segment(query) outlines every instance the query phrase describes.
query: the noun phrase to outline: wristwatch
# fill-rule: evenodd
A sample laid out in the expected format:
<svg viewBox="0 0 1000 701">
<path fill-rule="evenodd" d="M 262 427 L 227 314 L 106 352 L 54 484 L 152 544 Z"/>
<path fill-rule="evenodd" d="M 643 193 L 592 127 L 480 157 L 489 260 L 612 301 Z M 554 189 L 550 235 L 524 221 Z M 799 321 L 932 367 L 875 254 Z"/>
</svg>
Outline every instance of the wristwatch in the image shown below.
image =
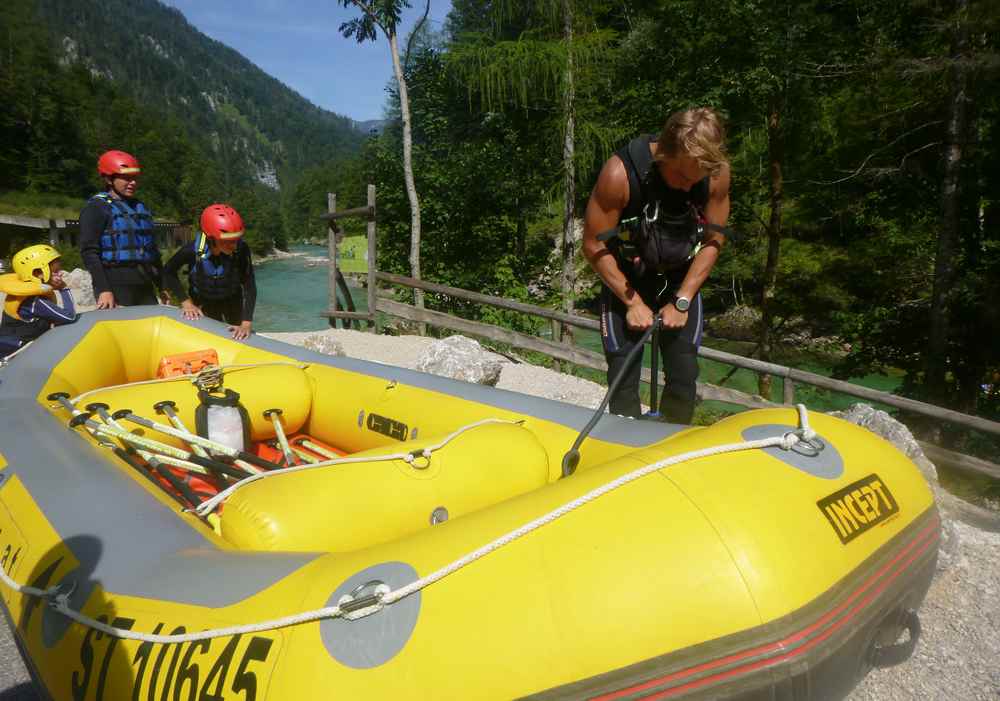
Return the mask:
<svg viewBox="0 0 1000 701">
<path fill-rule="evenodd" d="M 681 312 L 688 312 L 690 305 L 690 299 L 686 297 L 682 296 L 676 296 L 673 302 L 676 309 Z"/>
</svg>

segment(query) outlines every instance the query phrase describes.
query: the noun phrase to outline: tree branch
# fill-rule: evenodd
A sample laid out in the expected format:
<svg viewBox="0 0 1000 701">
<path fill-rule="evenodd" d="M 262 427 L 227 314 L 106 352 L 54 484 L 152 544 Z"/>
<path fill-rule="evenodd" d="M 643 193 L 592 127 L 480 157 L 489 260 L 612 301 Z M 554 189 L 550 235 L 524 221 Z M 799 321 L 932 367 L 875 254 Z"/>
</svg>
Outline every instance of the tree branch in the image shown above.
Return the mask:
<svg viewBox="0 0 1000 701">
<path fill-rule="evenodd" d="M 902 170 L 904 166 L 906 161 L 909 157 L 929 148 L 942 145 L 943 142 L 939 141 L 935 141 L 927 144 L 904 155 L 900 162 L 899 168 L 897 169 Z"/>
<path fill-rule="evenodd" d="M 384 25 L 379 19 L 371 3 L 367 3 L 362 0 L 349 0 L 355 5 L 365 14 L 369 16 L 374 23 L 383 31 L 384 35 L 388 37 L 389 33 Z"/>
<path fill-rule="evenodd" d="M 404 73 L 408 70 L 412 44 L 422 26 L 428 17 L 429 11 L 430 0 L 426 0 L 425 10 L 421 18 L 412 30 L 408 39 L 405 54 Z"/>
<path fill-rule="evenodd" d="M 943 121 L 937 120 L 921 125 L 903 134 L 884 146 L 870 153 L 858 167 L 850 174 L 842 178 L 832 181 L 817 181 L 813 180 L 807 181 L 811 184 L 822 185 L 831 185 L 843 183 L 858 176 L 875 156 L 893 146 L 910 135 L 926 127 L 940 125 Z"/>
</svg>

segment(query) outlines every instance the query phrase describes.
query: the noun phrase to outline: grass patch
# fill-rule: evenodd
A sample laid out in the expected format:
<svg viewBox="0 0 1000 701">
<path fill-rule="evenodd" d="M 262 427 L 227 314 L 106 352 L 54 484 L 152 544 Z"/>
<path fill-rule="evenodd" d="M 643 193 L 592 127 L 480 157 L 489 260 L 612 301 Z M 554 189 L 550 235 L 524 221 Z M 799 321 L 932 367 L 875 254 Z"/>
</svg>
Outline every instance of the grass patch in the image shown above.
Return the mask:
<svg viewBox="0 0 1000 701">
<path fill-rule="evenodd" d="M 37 193 L 17 191 L 0 192 L 0 214 L 48 219 L 76 219 L 85 203 L 83 198 L 47 193 Z"/>
<path fill-rule="evenodd" d="M 337 245 L 338 261 L 338 266 L 342 273 L 359 273 L 366 274 L 368 270 L 367 259 L 367 238 L 362 236 L 344 238 L 342 242 Z"/>
</svg>

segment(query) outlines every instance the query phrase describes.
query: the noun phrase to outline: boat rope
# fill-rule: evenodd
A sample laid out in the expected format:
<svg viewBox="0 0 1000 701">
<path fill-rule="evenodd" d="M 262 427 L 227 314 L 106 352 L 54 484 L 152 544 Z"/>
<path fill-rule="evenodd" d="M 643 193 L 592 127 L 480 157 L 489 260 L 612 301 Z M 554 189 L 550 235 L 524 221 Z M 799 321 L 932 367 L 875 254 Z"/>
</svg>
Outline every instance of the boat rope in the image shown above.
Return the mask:
<svg viewBox="0 0 1000 701">
<path fill-rule="evenodd" d="M 241 479 L 200 504 L 194 511 L 203 517 L 212 512 L 221 503 L 237 490 L 258 480 L 306 470 L 354 463 L 399 460 L 412 464 L 421 459 L 429 460 L 433 452 L 442 448 L 462 434 L 479 426 L 495 423 L 520 425 L 523 421 L 490 418 L 478 421 L 459 428 L 436 443 L 423 448 L 404 452 L 371 456 L 344 457 L 302 465 L 272 470 Z"/>
<path fill-rule="evenodd" d="M 91 395 L 107 391 L 140 386 L 181 381 L 187 381 L 195 383 L 200 373 L 188 373 L 169 377 L 138 381 L 116 385 L 106 386 L 87 391 L 69 399 L 72 403 L 78 404 Z M 269 362 L 242 364 L 231 364 L 218 367 L 223 373 L 270 366 L 290 366 L 305 370 L 310 367 L 310 363 L 299 363 L 287 361 L 274 361 Z"/>
<path fill-rule="evenodd" d="M 11 359 L 25 351 L 34 343 L 34 340 L 28 342 L 24 345 L 17 349 L 0 359 L 0 367 L 3 367 L 7 365 Z"/>
<path fill-rule="evenodd" d="M 0 578 L 8 586 L 22 593 L 47 599 L 53 609 L 76 622 L 113 637 L 157 644 L 173 644 L 268 631 L 323 619 L 340 618 L 353 620 L 370 615 L 397 601 L 415 593 L 524 536 L 623 486 L 661 469 L 694 460 L 728 453 L 776 447 L 791 451 L 799 442 L 805 442 L 813 450 L 819 450 L 813 442 L 817 434 L 809 427 L 806 408 L 800 403 L 797 407 L 799 418 L 799 428 L 778 436 L 739 443 L 720 445 L 679 454 L 638 468 L 596 488 L 496 539 L 422 578 L 394 590 L 381 583 L 370 595 L 357 598 L 346 595 L 335 605 L 257 623 L 232 626 L 182 634 L 166 635 L 138 632 L 114 627 L 69 608 L 69 601 L 74 585 L 64 592 L 59 585 L 45 590 L 17 584 L 0 567 Z"/>
</svg>

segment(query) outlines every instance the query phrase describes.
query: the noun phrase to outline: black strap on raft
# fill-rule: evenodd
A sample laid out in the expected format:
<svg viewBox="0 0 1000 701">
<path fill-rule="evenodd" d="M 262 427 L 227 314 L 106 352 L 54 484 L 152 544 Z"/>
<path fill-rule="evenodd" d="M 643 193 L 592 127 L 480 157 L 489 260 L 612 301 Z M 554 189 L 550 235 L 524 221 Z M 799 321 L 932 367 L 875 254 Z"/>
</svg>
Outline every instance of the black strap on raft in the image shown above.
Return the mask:
<svg viewBox="0 0 1000 701">
<path fill-rule="evenodd" d="M 659 326 L 657 326 L 651 337 L 651 358 L 650 367 L 651 371 L 650 390 L 650 409 L 645 416 L 652 419 L 658 419 L 660 416 L 658 398 L 658 370 L 659 348 L 660 333 Z"/>
<path fill-rule="evenodd" d="M 658 315 L 649 329 L 648 328 L 634 348 L 629 352 L 621 371 L 610 386 L 600 405 L 590 420 L 577 437 L 569 451 L 564 456 L 562 462 L 562 477 L 568 477 L 574 473 L 580 461 L 579 448 L 583 441 L 600 419 L 612 396 L 627 374 L 628 369 L 637 357 L 641 358 L 646 342 L 661 325 L 661 320 Z"/>
</svg>

